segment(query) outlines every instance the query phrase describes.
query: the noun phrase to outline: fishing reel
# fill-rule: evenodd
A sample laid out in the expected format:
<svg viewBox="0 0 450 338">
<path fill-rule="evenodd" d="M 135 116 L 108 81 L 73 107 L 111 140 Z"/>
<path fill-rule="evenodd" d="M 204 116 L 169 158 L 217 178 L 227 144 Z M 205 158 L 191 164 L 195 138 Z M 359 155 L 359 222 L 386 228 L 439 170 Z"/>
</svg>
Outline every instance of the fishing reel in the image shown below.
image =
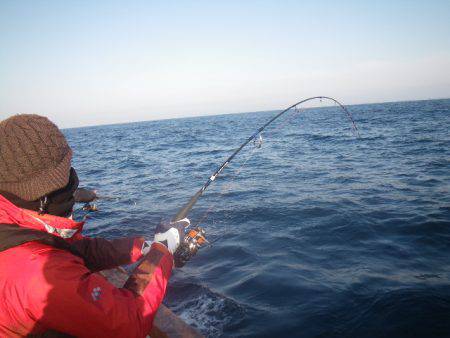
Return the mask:
<svg viewBox="0 0 450 338">
<path fill-rule="evenodd" d="M 81 209 L 81 210 L 89 212 L 95 212 L 99 210 L 97 206 L 97 204 L 85 203 L 87 204 L 84 204 L 82 208 Z"/>
<path fill-rule="evenodd" d="M 190 229 L 177 249 L 174 254 L 174 263 L 176 267 L 183 267 L 186 263 L 188 261 L 196 254 L 200 247 L 204 246 L 208 242 L 205 237 L 206 231 L 202 228 L 197 226 L 197 227 Z"/>
</svg>

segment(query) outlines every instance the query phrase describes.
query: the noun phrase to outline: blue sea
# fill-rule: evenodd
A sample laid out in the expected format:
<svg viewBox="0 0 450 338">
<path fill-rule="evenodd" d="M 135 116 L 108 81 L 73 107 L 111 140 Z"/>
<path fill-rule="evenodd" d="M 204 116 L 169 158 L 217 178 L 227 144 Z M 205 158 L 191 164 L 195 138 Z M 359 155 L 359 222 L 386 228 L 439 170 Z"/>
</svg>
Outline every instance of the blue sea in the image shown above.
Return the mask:
<svg viewBox="0 0 450 338">
<path fill-rule="evenodd" d="M 249 144 L 208 189 L 190 214 L 192 224 L 201 221 L 213 245 L 204 248 L 182 269 L 174 270 L 164 303 L 187 322 L 210 337 L 450 337 L 450 99 L 348 106 L 360 131 L 360 139 L 355 135 L 344 112 L 333 105 L 287 113 L 264 132 L 262 148 Z M 74 151 L 74 166 L 78 172 L 82 186 L 94 188 L 107 199 L 98 201 L 99 212 L 92 214 L 86 228 L 88 235 L 110 238 L 139 235 L 151 238 L 156 224 L 173 216 L 201 186 L 234 149 L 277 112 L 263 112 L 176 119 L 64 130 Z"/>
</svg>

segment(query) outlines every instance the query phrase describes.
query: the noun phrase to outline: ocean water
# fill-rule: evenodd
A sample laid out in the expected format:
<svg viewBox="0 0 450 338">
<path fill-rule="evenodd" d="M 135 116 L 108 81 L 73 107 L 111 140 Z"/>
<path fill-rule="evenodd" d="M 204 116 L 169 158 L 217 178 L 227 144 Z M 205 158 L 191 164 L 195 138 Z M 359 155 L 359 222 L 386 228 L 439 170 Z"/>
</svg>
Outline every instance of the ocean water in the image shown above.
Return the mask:
<svg viewBox="0 0 450 338">
<path fill-rule="evenodd" d="M 201 220 L 213 245 L 205 248 L 183 268 L 174 271 L 164 302 L 186 321 L 211 337 L 277 337 L 288 336 L 311 337 L 450 337 L 450 100 L 437 100 L 349 106 L 362 135 L 356 138 L 344 113 L 336 107 L 307 109 L 298 114 L 289 113 L 263 133 L 264 141 L 260 149 L 251 145 L 242 152 L 209 188 L 189 216 L 194 224 Z M 88 235 L 111 238 L 141 234 L 151 238 L 156 224 L 162 219 L 170 219 L 231 152 L 276 112 L 261 112 L 157 121 L 64 130 L 75 153 L 74 161 L 82 186 L 94 188 L 101 194 L 110 198 L 99 202 L 99 212 L 92 214 L 86 228 Z"/>
</svg>

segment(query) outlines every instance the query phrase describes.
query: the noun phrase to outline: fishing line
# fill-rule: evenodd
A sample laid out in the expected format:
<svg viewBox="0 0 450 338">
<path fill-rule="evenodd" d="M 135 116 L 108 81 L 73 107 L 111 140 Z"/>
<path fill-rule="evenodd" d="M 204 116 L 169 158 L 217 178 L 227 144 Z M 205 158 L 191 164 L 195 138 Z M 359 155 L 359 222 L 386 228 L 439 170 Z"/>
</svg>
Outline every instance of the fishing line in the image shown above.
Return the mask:
<svg viewBox="0 0 450 338">
<path fill-rule="evenodd" d="M 352 131 L 360 138 L 359 132 L 352 115 L 348 109 L 335 99 L 327 96 L 317 96 L 302 100 L 290 106 L 277 114 L 268 121 L 240 145 L 219 167 L 208 179 L 204 184 L 177 213 L 171 221 L 176 222 L 186 218 L 198 200 L 203 194 L 209 186 L 221 173 L 241 150 L 251 142 L 253 141 L 255 148 L 260 148 L 262 144 L 262 132 L 273 122 L 284 114 L 292 109 L 298 114 L 300 113 L 299 106 L 305 102 L 318 99 L 322 102 L 323 99 L 332 101 L 340 107 L 347 115 L 352 125 Z M 200 228 L 197 223 L 197 227 L 192 227 L 185 236 L 183 241 L 178 248 L 174 255 L 175 265 L 179 267 L 183 266 L 198 250 L 203 244 L 207 242 L 204 236 L 205 232 L 204 229 Z"/>
<path fill-rule="evenodd" d="M 234 186 L 235 182 L 243 169 L 244 169 L 246 164 L 249 160 L 249 159 L 253 157 L 253 154 L 261 148 L 261 146 L 255 145 L 245 159 L 237 168 L 233 168 L 234 172 L 230 181 L 225 184 L 221 189 L 220 193 L 218 197 L 199 219 L 194 227 L 197 227 L 205 221 L 208 217 L 213 209 L 215 209 L 219 203 L 221 198 L 223 198 L 225 194 L 229 192 Z M 217 237 L 217 238 L 209 242 L 210 246 L 222 237 Z M 224 234 L 226 234 L 230 231 L 228 226 L 225 230 Z"/>
<path fill-rule="evenodd" d="M 245 159 L 237 168 L 232 168 L 235 170 L 232 176 L 231 181 L 222 186 L 220 193 L 218 197 L 199 219 L 194 227 L 197 227 L 201 224 L 207 219 L 211 212 L 219 203 L 221 198 L 223 198 L 226 193 L 229 192 L 234 185 L 235 182 L 249 160 L 253 157 L 254 153 L 260 149 L 265 141 L 261 132 L 258 138 L 254 139 L 253 146 L 251 152 L 247 155 Z M 285 127 L 285 126 L 299 115 L 302 111 L 298 107 L 294 107 L 293 112 L 288 118 L 284 119 L 282 123 L 278 124 L 271 132 L 274 133 Z M 221 237 L 217 237 L 216 239 L 209 241 L 209 246 L 218 241 Z M 228 233 L 230 229 L 228 225 L 224 230 L 222 236 Z M 273 142 L 272 139 L 268 141 Z"/>
</svg>

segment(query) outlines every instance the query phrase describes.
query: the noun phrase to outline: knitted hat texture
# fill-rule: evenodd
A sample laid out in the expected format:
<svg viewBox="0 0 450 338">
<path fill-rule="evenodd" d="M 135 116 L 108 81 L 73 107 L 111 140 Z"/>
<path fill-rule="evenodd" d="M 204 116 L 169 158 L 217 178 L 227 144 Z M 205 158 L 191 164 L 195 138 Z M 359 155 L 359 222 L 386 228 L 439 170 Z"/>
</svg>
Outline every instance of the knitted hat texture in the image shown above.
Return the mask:
<svg viewBox="0 0 450 338">
<path fill-rule="evenodd" d="M 54 191 L 64 187 L 68 184 L 71 164 L 72 152 L 64 136 L 57 126 L 45 117 L 32 114 L 22 114 L 13 116 L 0 122 L 0 190 L 8 192 L 28 201 L 33 201 Z"/>
</svg>

